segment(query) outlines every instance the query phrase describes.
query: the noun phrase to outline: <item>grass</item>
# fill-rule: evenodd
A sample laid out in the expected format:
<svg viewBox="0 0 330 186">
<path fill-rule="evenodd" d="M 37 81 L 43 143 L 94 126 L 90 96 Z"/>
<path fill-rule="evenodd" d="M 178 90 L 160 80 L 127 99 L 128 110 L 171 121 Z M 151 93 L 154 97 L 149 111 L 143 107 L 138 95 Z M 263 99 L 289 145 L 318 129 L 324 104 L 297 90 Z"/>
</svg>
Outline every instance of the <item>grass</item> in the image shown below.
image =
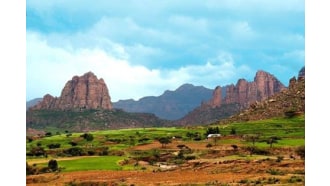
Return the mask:
<svg viewBox="0 0 330 186">
<path fill-rule="evenodd" d="M 87 145 L 93 145 L 93 147 L 108 147 L 110 155 L 118 155 L 110 152 L 121 151 L 126 154 L 123 156 L 112 156 L 86 157 L 78 159 L 66 160 L 58 160 L 59 166 L 65 168 L 63 171 L 106 170 L 129 170 L 133 168 L 118 165 L 118 161 L 123 160 L 130 152 L 126 150 L 133 146 L 141 144 L 149 143 L 157 138 L 179 136 L 188 143 L 203 143 L 200 141 L 194 141 L 187 137 L 187 133 L 199 133 L 204 138 L 204 134 L 208 126 L 203 126 L 201 127 L 170 127 L 121 129 L 117 130 L 106 130 L 89 132 L 94 135 L 94 140 L 92 142 L 88 142 L 79 136 L 84 133 L 74 133 L 70 136 L 66 136 L 66 134 L 54 135 L 50 137 L 46 137 L 26 143 L 26 152 L 30 151 L 32 147 L 36 147 L 39 142 L 44 149 L 48 150 L 47 145 L 57 143 L 62 144 L 60 148 L 55 150 L 61 151 L 72 147 L 69 142 L 74 141 L 79 142 L 77 146 L 88 150 Z M 280 138 L 277 142 L 273 144 L 273 147 L 294 147 L 303 146 L 305 143 L 305 119 L 303 115 L 299 117 L 289 118 L 277 118 L 265 120 L 235 123 L 224 125 L 217 125 L 220 129 L 220 133 L 225 136 L 229 135 L 233 127 L 236 131 L 236 135 L 242 136 L 248 134 L 260 134 L 260 139 L 264 140 L 272 136 L 276 136 Z M 228 145 L 233 144 L 243 146 L 251 146 L 253 143 L 236 138 L 226 138 L 218 140 L 218 145 Z M 265 142 L 256 142 L 254 146 L 262 148 L 269 148 L 270 145 Z M 248 159 L 251 157 L 231 156 L 225 158 L 232 159 Z M 138 141 L 144 138 L 149 140 L 141 142 Z M 27 159 L 31 159 L 33 157 L 27 157 Z M 258 156 L 254 156 L 253 158 L 260 157 Z M 43 164 L 47 167 L 47 163 Z M 42 164 L 39 162 L 38 166 Z M 262 155 L 260 158 L 264 158 Z"/>
<path fill-rule="evenodd" d="M 98 170 L 122 170 L 122 167 L 117 163 L 125 158 L 122 157 L 114 156 L 95 156 L 91 157 L 86 157 L 78 159 L 58 161 L 58 167 L 63 168 L 62 171 L 66 172 L 77 171 Z M 41 164 L 41 166 L 47 166 L 46 162 L 45 164 Z"/>
</svg>

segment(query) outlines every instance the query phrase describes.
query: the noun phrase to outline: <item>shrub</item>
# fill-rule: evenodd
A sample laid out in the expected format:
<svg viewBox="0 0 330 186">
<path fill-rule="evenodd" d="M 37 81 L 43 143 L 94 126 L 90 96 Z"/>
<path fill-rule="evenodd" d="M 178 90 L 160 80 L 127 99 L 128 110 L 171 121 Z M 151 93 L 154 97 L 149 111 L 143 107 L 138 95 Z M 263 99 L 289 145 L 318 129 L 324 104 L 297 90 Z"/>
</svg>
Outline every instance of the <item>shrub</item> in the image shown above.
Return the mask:
<svg viewBox="0 0 330 186">
<path fill-rule="evenodd" d="M 230 132 L 231 135 L 236 135 L 236 129 L 234 128 L 232 128 Z"/>
<path fill-rule="evenodd" d="M 33 148 L 32 148 L 29 154 L 29 155 L 36 156 L 43 156 L 41 155 L 45 156 L 46 154 L 45 150 L 43 149 L 45 148 L 39 147 L 35 147 Z"/>
<path fill-rule="evenodd" d="M 57 161 L 52 159 L 52 161 L 51 159 L 48 163 L 48 168 L 52 170 L 53 171 L 59 170 L 58 169 L 58 165 Z"/>
<path fill-rule="evenodd" d="M 79 147 L 74 147 L 70 148 L 64 151 L 64 153 L 68 154 L 72 156 L 80 156 L 84 154 L 83 149 Z"/>
<path fill-rule="evenodd" d="M 186 156 L 185 159 L 186 160 L 192 160 L 196 159 L 196 156 L 192 155 L 188 155 L 190 156 Z"/>
<path fill-rule="evenodd" d="M 72 146 L 77 146 L 79 144 L 76 142 L 72 141 L 68 143 Z"/>
<path fill-rule="evenodd" d="M 212 146 L 211 142 L 210 144 L 209 142 L 206 146 L 207 148 L 211 148 Z"/>
<path fill-rule="evenodd" d="M 232 150 L 235 150 L 235 152 L 238 148 L 238 146 L 234 144 L 230 146 L 234 149 Z"/>
<path fill-rule="evenodd" d="M 82 137 L 87 141 L 93 141 L 94 138 L 92 134 L 88 133 L 85 133 L 79 136 Z"/>
<path fill-rule="evenodd" d="M 296 155 L 299 155 L 301 159 L 305 159 L 305 146 L 301 146 L 299 147 L 294 151 L 298 154 Z"/>
<path fill-rule="evenodd" d="M 60 148 L 61 144 L 57 143 L 55 144 L 50 144 L 46 146 L 50 149 Z"/>
<path fill-rule="evenodd" d="M 276 169 L 270 169 L 265 172 L 268 173 L 272 175 L 283 175 L 285 174 L 281 171 Z"/>
<path fill-rule="evenodd" d="M 171 143 L 171 139 L 168 137 L 162 137 L 157 140 L 162 144 L 162 147 L 165 147 L 167 143 L 168 144 Z"/>
<path fill-rule="evenodd" d="M 26 164 L 26 175 L 32 175 L 36 174 L 36 170 L 37 171 L 33 166 L 28 165 L 27 161 Z"/>
<path fill-rule="evenodd" d="M 91 156 L 95 155 L 95 151 L 91 150 L 90 150 L 86 152 L 89 153 L 87 154 Z"/>
<path fill-rule="evenodd" d="M 277 158 L 276 162 L 280 162 L 285 158 L 282 156 L 277 156 Z"/>
<path fill-rule="evenodd" d="M 48 137 L 52 136 L 52 133 L 51 132 L 47 132 L 46 131 L 45 136 Z"/>
</svg>

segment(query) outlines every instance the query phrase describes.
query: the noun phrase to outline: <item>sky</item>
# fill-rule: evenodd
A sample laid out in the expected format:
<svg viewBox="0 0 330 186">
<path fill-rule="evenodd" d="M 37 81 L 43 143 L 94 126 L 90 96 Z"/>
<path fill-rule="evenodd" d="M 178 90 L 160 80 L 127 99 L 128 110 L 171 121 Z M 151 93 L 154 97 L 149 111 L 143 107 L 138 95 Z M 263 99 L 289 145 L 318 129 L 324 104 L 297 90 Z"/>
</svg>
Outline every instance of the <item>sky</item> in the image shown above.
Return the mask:
<svg viewBox="0 0 330 186">
<path fill-rule="evenodd" d="M 235 84 L 240 77 L 252 82 L 257 70 L 264 70 L 276 76 L 287 87 L 290 78 L 297 76 L 298 72 L 305 64 L 305 1 L 299 0 L 288 0 L 284 1 L 272 0 L 205 0 L 201 1 L 193 0 L 165 0 L 161 1 L 149 0 L 125 0 L 121 1 L 107 0 L 90 1 L 86 3 L 78 0 L 50 0 L 46 1 L 36 0 L 28 0 L 26 4 L 26 100 L 43 97 L 46 93 L 59 97 L 66 82 L 76 75 L 80 76 L 87 72 L 91 71 L 99 78 L 104 78 L 113 102 L 131 98 L 137 100 L 145 96 L 159 96 L 166 90 L 174 90 L 184 83 L 190 83 L 197 86 L 201 85 L 211 89 L 219 85 Z"/>
</svg>

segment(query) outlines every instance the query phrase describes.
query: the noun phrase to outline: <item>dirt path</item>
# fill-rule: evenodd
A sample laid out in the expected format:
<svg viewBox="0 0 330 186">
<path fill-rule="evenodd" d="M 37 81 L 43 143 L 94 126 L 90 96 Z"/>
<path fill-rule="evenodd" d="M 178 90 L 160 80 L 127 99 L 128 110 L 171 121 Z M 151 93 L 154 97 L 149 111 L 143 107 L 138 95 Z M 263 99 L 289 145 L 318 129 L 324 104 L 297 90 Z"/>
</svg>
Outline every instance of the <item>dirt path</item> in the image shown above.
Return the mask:
<svg viewBox="0 0 330 186">
<path fill-rule="evenodd" d="M 36 175 L 27 177 L 27 185 L 34 186 L 38 186 L 45 185 L 46 181 L 48 186 L 55 185 L 63 185 L 72 181 L 76 183 L 83 182 L 96 182 L 107 183 L 110 185 L 118 184 L 137 185 L 169 185 L 188 184 L 192 184 L 219 183 L 227 183 L 232 181 L 236 182 L 244 178 L 256 178 L 256 175 L 252 174 L 235 174 L 229 173 L 213 174 L 203 171 L 194 171 L 192 170 L 184 171 L 157 172 L 128 171 L 91 171 L 75 172 L 54 174 L 50 174 Z M 33 184 L 30 182 L 38 180 L 44 183 L 37 183 Z"/>
<path fill-rule="evenodd" d="M 226 184 L 233 185 L 239 183 L 243 180 L 248 180 L 253 181 L 260 180 L 266 183 L 270 180 L 277 178 L 286 183 L 291 176 L 297 176 L 303 179 L 304 177 L 304 161 L 300 160 L 288 160 L 280 162 L 276 162 L 273 160 L 256 160 L 252 161 L 236 160 L 231 160 L 220 162 L 215 162 L 211 161 L 191 161 L 188 163 L 175 170 L 169 171 L 159 171 L 159 169 L 140 171 L 83 171 L 71 172 L 51 173 L 27 176 L 26 179 L 27 185 L 32 186 L 38 186 L 45 185 L 49 186 L 56 185 L 64 185 L 70 183 L 76 184 L 79 183 L 84 183 L 84 185 L 96 185 L 96 183 L 105 183 L 109 185 L 133 185 L 137 186 L 142 185 L 183 185 L 187 184 L 216 185 Z M 268 170 L 273 170 L 281 174 L 270 174 Z M 304 185 L 303 181 L 294 185 Z"/>
</svg>

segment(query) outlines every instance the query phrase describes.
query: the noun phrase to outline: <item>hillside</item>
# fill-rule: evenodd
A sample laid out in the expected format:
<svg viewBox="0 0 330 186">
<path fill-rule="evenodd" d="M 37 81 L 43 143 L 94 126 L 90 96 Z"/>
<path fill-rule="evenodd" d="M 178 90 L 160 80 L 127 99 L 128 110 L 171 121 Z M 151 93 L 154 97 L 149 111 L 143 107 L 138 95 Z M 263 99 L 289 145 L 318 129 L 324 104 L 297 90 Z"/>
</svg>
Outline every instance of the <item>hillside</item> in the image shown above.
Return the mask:
<svg viewBox="0 0 330 186">
<path fill-rule="evenodd" d="M 284 90 L 272 96 L 268 99 L 264 101 L 258 102 L 258 101 L 252 104 L 246 109 L 241 112 L 230 117 L 226 119 L 220 120 L 220 123 L 229 123 L 243 121 L 250 121 L 267 119 L 277 117 L 291 117 L 297 115 L 304 115 L 305 111 L 305 83 L 304 68 L 303 71 L 299 72 L 298 80 L 294 77 L 290 79 L 288 90 Z"/>
<path fill-rule="evenodd" d="M 209 124 L 228 117 L 237 113 L 243 109 L 247 108 L 251 103 L 258 101 L 262 101 L 267 99 L 271 96 L 277 93 L 286 89 L 284 85 L 274 76 L 267 72 L 259 70 L 256 73 L 254 80 L 250 82 L 244 79 L 239 79 L 235 85 L 218 86 L 214 89 L 212 97 L 208 101 L 204 102 L 199 106 L 182 118 L 173 122 L 176 124 L 179 125 L 192 125 Z"/>
<path fill-rule="evenodd" d="M 120 109 L 113 109 L 109 93 L 106 85 L 102 78 L 98 79 L 91 71 L 81 76 L 75 76 L 65 84 L 60 97 L 54 97 L 48 94 L 45 95 L 42 100 L 32 107 L 27 110 L 26 115 L 26 125 L 27 131 L 33 131 L 33 129 L 37 129 L 41 130 L 52 129 L 68 130 L 77 132 L 82 131 L 94 130 L 113 129 L 126 128 L 143 127 L 164 126 L 166 121 L 160 119 L 153 114 L 145 113 L 127 113 Z"/>
<path fill-rule="evenodd" d="M 36 98 L 31 100 L 26 102 L 26 110 L 27 110 L 31 107 L 32 107 L 36 105 L 41 101 L 42 101 L 42 98 Z"/>
<path fill-rule="evenodd" d="M 99 110 L 90 109 L 81 111 L 69 110 L 65 111 L 57 110 L 36 110 L 27 112 L 26 119 L 26 125 L 27 129 L 30 128 L 42 130 L 45 130 L 54 128 L 62 130 L 66 130 L 78 132 L 84 131 L 95 130 L 117 129 L 124 128 L 149 127 L 153 127 L 162 126 L 166 125 L 166 120 L 162 120 L 152 114 L 146 113 L 131 113 L 125 112 L 119 109 L 105 110 Z"/>
</svg>

